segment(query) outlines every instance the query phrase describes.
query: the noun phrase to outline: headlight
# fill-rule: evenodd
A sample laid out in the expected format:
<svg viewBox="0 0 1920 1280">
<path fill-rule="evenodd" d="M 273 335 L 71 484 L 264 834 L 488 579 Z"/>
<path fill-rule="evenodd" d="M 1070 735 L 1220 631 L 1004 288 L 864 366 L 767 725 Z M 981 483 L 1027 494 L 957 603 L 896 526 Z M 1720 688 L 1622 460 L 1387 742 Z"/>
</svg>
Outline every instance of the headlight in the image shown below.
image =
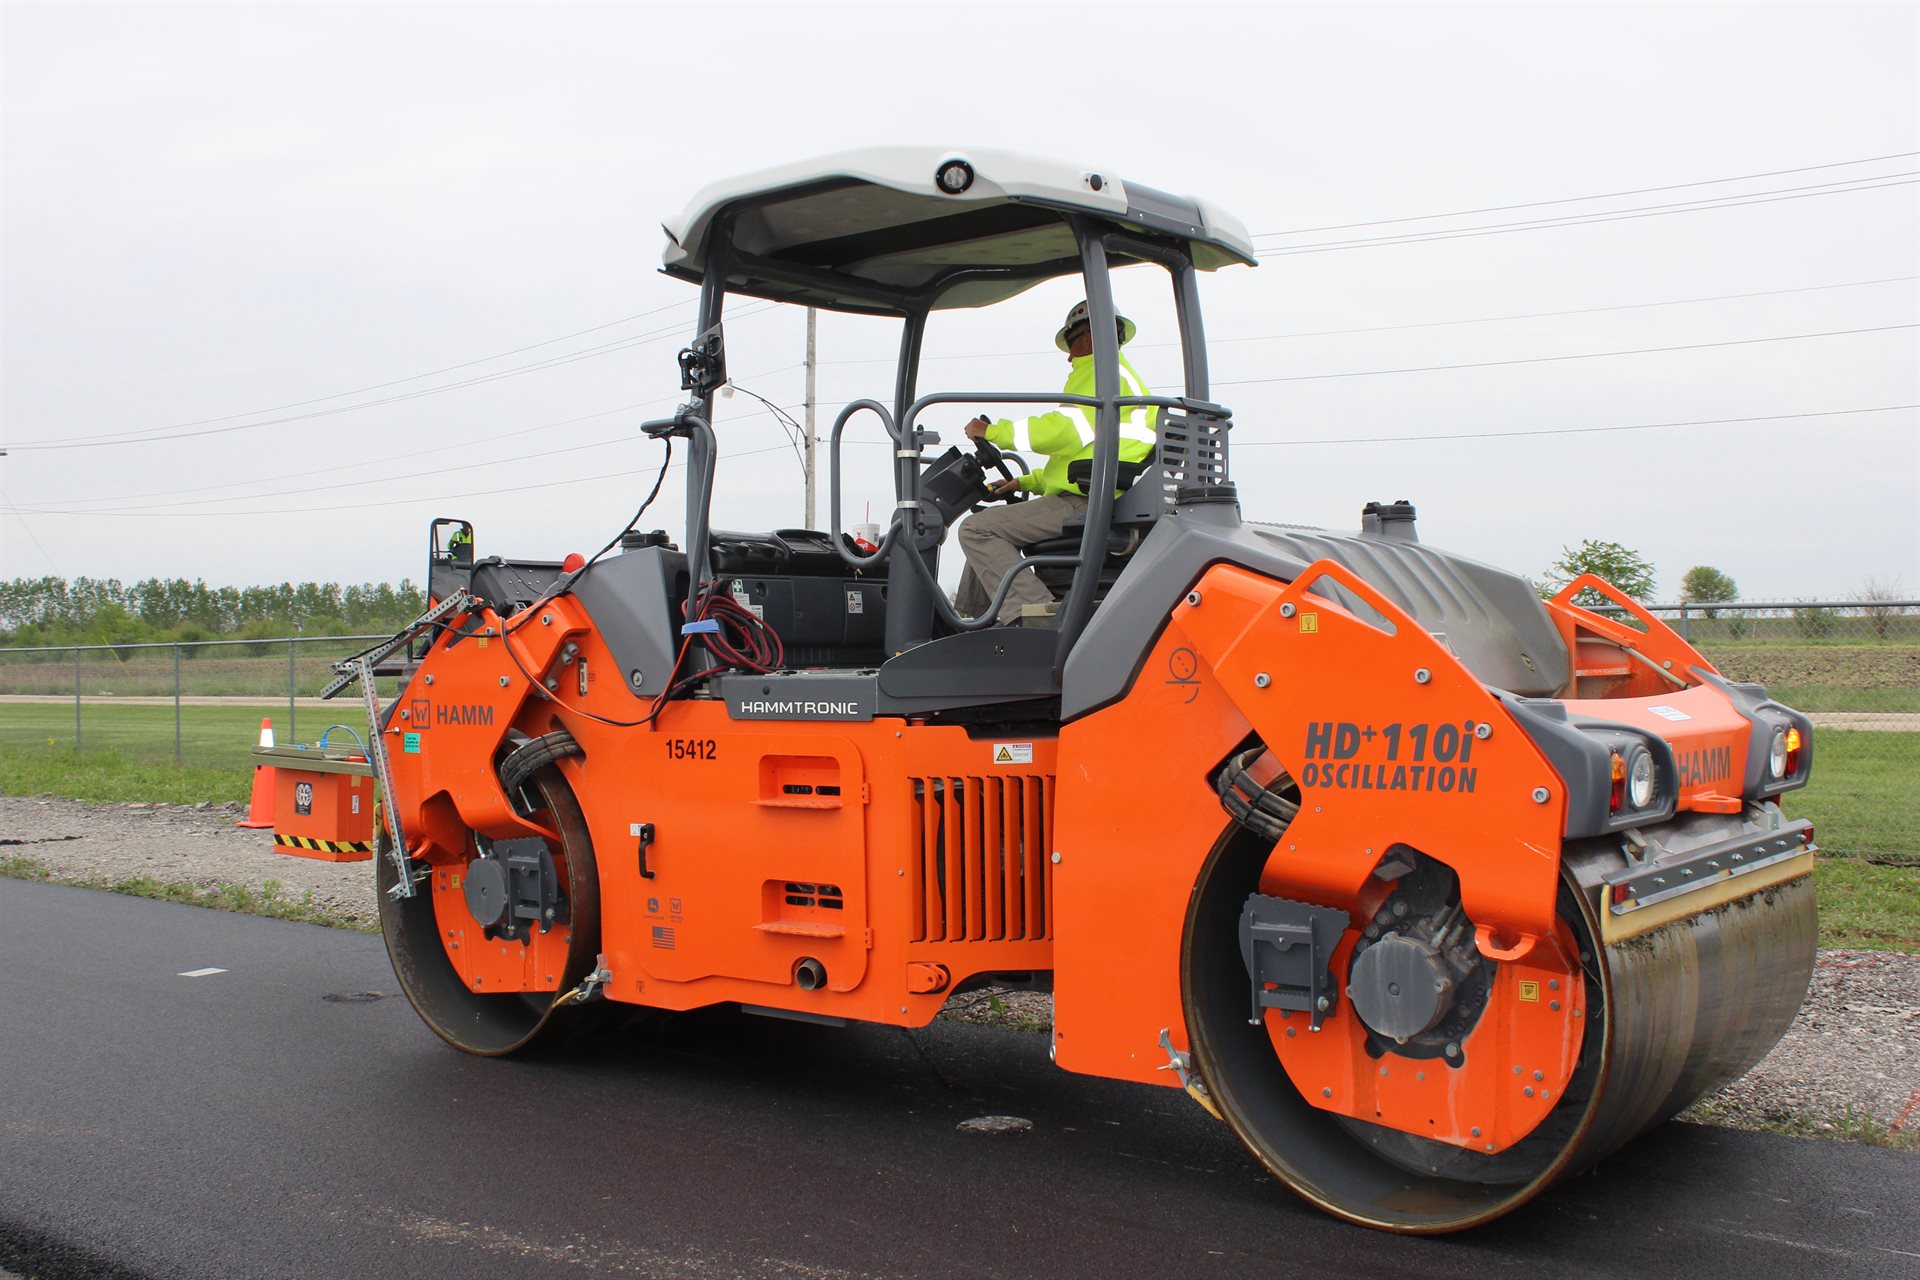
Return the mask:
<svg viewBox="0 0 1920 1280">
<path fill-rule="evenodd" d="M 1772 738 L 1769 753 L 1768 764 L 1770 779 L 1777 781 L 1787 776 L 1789 747 L 1787 730 L 1775 731 Z"/>
<path fill-rule="evenodd" d="M 1644 809 L 1651 805 L 1655 798 L 1655 766 L 1650 754 L 1643 750 L 1635 752 L 1629 765 L 1628 788 L 1628 801 L 1634 809 Z"/>
</svg>

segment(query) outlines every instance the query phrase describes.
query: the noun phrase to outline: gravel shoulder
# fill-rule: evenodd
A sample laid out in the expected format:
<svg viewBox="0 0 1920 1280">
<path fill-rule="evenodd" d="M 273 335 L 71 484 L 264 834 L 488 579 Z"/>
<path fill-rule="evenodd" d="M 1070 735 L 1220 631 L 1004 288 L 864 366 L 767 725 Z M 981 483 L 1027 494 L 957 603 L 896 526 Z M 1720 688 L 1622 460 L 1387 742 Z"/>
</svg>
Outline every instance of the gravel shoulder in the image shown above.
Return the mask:
<svg viewBox="0 0 1920 1280">
<path fill-rule="evenodd" d="M 1807 1000 L 1787 1035 L 1753 1071 L 1696 1107 L 1690 1118 L 1748 1128 L 1782 1128 L 1813 1135 L 1912 1139 L 1920 1134 L 1920 956 L 1886 952 L 1822 950 Z M 0 796 L 0 856 L 27 857 L 56 879 L 110 885 L 136 877 L 202 886 L 239 885 L 258 893 L 273 880 L 286 898 L 310 900 L 336 916 L 373 928 L 377 920 L 372 868 L 366 863 L 335 864 L 276 854 L 270 832 L 233 826 L 243 805 L 90 804 L 61 798 Z M 987 990 L 957 995 L 948 1014 L 963 1020 L 1030 1029 L 1050 1024 L 1050 996 L 1026 991 Z"/>
</svg>

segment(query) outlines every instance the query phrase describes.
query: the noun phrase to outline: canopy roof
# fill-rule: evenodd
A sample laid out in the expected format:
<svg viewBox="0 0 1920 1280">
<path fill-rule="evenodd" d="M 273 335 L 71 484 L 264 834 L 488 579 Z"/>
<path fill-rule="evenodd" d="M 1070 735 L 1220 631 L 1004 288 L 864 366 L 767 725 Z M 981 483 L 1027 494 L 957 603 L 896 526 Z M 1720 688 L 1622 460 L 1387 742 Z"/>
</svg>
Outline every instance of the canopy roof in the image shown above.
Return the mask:
<svg viewBox="0 0 1920 1280">
<path fill-rule="evenodd" d="M 666 224 L 665 271 L 696 282 L 704 278 L 718 220 L 731 219 L 735 257 L 726 274 L 729 291 L 838 310 L 892 315 L 918 305 L 947 308 L 991 305 L 1055 276 L 1079 273 L 1079 253 L 1064 213 L 1092 215 L 1152 239 L 1180 241 L 1199 270 L 1257 261 L 1243 223 L 1204 201 L 1125 182 L 1109 172 L 998 150 L 893 147 L 844 152 L 719 182 L 700 191 L 679 217 Z M 935 176 L 956 161 L 971 169 L 971 183 L 955 194 L 942 189 Z"/>
</svg>

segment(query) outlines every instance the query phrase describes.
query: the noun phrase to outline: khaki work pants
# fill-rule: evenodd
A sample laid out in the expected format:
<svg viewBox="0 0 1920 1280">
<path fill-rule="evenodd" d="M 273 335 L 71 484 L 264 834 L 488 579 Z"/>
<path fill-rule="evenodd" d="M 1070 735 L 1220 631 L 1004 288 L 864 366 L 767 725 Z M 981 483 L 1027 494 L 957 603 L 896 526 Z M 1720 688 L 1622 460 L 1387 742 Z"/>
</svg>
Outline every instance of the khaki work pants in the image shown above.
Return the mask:
<svg viewBox="0 0 1920 1280">
<path fill-rule="evenodd" d="M 988 508 L 972 515 L 959 526 L 958 536 L 967 564 L 959 586 L 956 608 L 965 617 L 979 616 L 991 602 L 991 596 L 1008 570 L 1021 558 L 1021 548 L 1062 534 L 1066 520 L 1084 512 L 1088 502 L 1084 496 L 1061 493 Z M 1023 605 L 1051 603 L 1054 597 L 1029 569 L 1022 571 L 1011 587 L 998 615 L 1003 624 L 1017 621 Z"/>
</svg>

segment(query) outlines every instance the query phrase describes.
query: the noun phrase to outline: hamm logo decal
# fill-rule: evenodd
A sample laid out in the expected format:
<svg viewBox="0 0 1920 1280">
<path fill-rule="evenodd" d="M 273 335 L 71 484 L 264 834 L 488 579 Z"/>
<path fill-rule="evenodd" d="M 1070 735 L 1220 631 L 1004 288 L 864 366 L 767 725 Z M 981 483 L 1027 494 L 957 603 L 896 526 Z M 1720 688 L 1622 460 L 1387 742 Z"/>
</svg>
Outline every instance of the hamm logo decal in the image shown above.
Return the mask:
<svg viewBox="0 0 1920 1280">
<path fill-rule="evenodd" d="M 416 730 L 425 730 L 431 726 L 450 727 L 477 726 L 493 726 L 495 710 L 492 706 L 480 704 L 433 704 L 430 700 L 416 699 L 412 701 L 410 720 Z"/>
<path fill-rule="evenodd" d="M 1691 788 L 1707 783 L 1724 781 L 1731 777 L 1731 748 L 1726 746 L 1676 752 L 1676 765 L 1683 788 Z"/>
</svg>

